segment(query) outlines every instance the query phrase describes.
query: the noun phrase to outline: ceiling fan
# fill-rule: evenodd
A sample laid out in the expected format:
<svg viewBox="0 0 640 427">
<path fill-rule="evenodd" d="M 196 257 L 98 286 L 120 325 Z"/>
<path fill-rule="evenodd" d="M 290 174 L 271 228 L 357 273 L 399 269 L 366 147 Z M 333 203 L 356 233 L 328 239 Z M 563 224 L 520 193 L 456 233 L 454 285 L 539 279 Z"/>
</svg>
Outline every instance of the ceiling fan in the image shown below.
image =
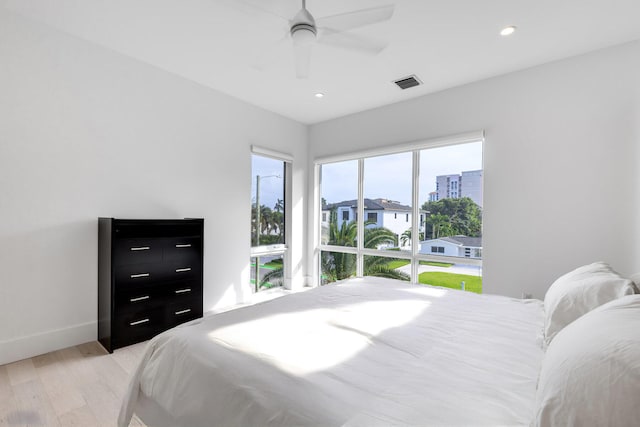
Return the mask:
<svg viewBox="0 0 640 427">
<path fill-rule="evenodd" d="M 393 14 L 395 5 L 388 5 L 358 10 L 324 17 L 316 18 L 306 9 L 306 0 L 302 0 L 302 7 L 291 20 L 280 16 L 288 22 L 288 30 L 286 36 L 280 41 L 290 39 L 293 43 L 293 51 L 296 74 L 297 78 L 307 78 L 309 74 L 312 48 L 317 43 L 328 45 L 335 47 L 347 49 L 367 54 L 376 54 L 381 52 L 387 44 L 348 32 L 350 30 L 389 20 Z M 258 7 L 245 2 L 254 7 Z"/>
</svg>

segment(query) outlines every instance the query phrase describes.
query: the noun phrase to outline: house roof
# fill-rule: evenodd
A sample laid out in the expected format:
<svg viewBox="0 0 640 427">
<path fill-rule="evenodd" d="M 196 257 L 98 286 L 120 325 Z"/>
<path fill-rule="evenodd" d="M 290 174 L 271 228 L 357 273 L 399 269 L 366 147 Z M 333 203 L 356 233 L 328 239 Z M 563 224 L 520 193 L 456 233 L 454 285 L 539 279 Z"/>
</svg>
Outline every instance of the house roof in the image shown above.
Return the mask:
<svg viewBox="0 0 640 427">
<path fill-rule="evenodd" d="M 457 236 L 443 237 L 427 241 L 427 242 L 437 240 L 448 242 L 457 245 L 467 247 L 471 247 L 482 248 L 482 237 L 471 237 L 460 235 L 455 235 Z"/>
<path fill-rule="evenodd" d="M 365 210 L 387 210 L 402 211 L 411 212 L 411 207 L 406 205 L 401 204 L 398 202 L 386 199 L 379 198 L 375 199 L 371 199 L 365 198 L 364 200 Z M 323 209 L 330 209 L 340 207 L 350 207 L 355 208 L 357 205 L 357 200 L 349 200 L 331 204 L 327 204 Z"/>
</svg>

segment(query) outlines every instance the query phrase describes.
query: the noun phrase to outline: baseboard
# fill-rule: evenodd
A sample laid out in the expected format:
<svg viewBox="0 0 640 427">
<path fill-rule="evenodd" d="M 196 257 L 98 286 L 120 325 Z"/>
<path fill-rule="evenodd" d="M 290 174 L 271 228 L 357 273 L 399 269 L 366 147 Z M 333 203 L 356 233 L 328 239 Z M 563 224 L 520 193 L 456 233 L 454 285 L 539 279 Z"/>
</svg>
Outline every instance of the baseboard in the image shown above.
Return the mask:
<svg viewBox="0 0 640 427">
<path fill-rule="evenodd" d="M 1 365 L 47 353 L 53 351 L 96 340 L 97 338 L 97 322 L 94 321 L 69 327 L 4 341 L 0 341 L 0 365 Z"/>
</svg>

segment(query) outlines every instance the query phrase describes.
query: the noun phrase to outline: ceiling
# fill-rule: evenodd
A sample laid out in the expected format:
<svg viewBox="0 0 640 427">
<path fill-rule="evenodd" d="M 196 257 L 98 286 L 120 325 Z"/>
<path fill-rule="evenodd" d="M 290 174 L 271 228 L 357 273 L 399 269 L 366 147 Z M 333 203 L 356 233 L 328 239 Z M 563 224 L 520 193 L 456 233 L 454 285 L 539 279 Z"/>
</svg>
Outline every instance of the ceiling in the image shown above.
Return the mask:
<svg viewBox="0 0 640 427">
<path fill-rule="evenodd" d="M 360 28 L 351 33 L 389 43 L 379 55 L 367 55 L 321 45 L 314 46 L 309 79 L 296 79 L 289 40 L 275 44 L 287 34 L 287 21 L 278 16 L 291 17 L 300 9 L 300 0 L 0 0 L 1 6 L 69 34 L 102 46 L 303 123 L 311 124 L 419 96 L 475 81 L 640 38 L 640 0 L 307 0 L 307 7 L 315 18 L 395 3 L 395 12 L 390 21 Z M 415 73 L 425 84 L 403 91 L 395 86 L 392 81 Z M 517 31 L 509 37 L 499 36 L 499 30 L 508 25 L 517 25 Z M 326 95 L 320 99 L 314 96 L 318 91 Z"/>
</svg>

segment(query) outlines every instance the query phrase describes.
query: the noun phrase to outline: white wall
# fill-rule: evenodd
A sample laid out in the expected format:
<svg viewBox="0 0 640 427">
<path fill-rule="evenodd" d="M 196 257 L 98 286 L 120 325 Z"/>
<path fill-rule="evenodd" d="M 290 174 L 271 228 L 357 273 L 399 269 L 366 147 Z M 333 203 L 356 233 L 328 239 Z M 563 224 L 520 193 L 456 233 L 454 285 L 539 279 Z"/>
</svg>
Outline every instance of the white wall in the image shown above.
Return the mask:
<svg viewBox="0 0 640 427">
<path fill-rule="evenodd" d="M 541 299 L 554 278 L 577 266 L 597 260 L 609 261 L 620 273 L 629 274 L 640 271 L 637 206 L 640 198 L 638 155 L 640 120 L 640 41 L 494 78 L 377 109 L 314 125 L 310 129 L 310 159 L 401 143 L 485 129 L 486 133 L 484 152 L 484 292 L 520 297 L 523 290 Z"/>
<path fill-rule="evenodd" d="M 304 193 L 306 189 L 307 127 L 102 48 L 36 24 L 0 9 L 0 364 L 60 348 L 96 339 L 97 295 L 97 217 L 158 218 L 205 217 L 205 310 L 239 302 L 250 292 L 249 278 L 251 178 L 250 149 L 251 143 L 294 155 L 293 180 L 293 229 L 301 230 L 306 219 Z M 294 232 L 291 250 L 294 268 L 294 284 L 301 284 L 304 277 L 304 233 Z"/>
</svg>

